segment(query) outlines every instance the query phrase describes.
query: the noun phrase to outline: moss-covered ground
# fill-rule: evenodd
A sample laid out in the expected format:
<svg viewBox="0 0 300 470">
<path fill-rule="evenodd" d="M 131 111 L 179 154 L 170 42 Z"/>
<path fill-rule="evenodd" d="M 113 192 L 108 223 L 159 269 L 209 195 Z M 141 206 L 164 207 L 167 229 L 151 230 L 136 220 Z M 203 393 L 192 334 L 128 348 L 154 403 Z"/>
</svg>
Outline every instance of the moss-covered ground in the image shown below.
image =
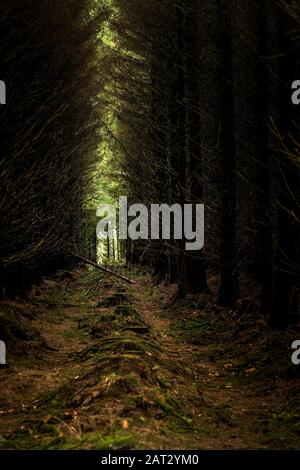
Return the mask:
<svg viewBox="0 0 300 470">
<path fill-rule="evenodd" d="M 153 285 L 149 276 L 135 272 L 127 273 L 139 283 L 133 286 L 93 270 L 80 269 L 72 273 L 62 273 L 57 277 L 45 280 L 42 286 L 33 290 L 27 301 L 2 302 L 0 317 L 6 326 L 8 358 L 8 367 L 0 369 L 0 449 L 187 449 L 294 448 L 300 446 L 300 368 L 291 365 L 291 333 L 280 334 L 270 332 L 264 321 L 253 321 L 253 311 L 239 316 L 238 312 L 222 310 L 215 305 L 213 296 L 200 296 L 173 303 L 169 300 L 171 287 Z"/>
</svg>

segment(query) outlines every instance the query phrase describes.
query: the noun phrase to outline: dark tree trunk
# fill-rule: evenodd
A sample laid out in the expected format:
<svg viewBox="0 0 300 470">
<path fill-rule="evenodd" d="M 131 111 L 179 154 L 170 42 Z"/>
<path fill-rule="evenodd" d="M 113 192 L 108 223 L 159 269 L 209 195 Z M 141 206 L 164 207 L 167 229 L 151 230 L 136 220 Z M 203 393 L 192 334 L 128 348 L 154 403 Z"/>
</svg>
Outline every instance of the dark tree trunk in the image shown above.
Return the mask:
<svg viewBox="0 0 300 470">
<path fill-rule="evenodd" d="M 176 7 L 177 31 L 177 59 L 176 63 L 177 71 L 177 111 L 178 149 L 178 185 L 179 201 L 182 207 L 183 207 L 186 201 L 187 150 L 186 146 L 187 142 L 187 120 L 186 97 L 185 55 L 186 51 L 185 33 L 186 27 L 186 17 L 183 4 Z M 178 274 L 178 297 L 185 298 L 187 291 L 187 280 L 185 248 L 185 241 L 184 238 L 178 242 L 179 251 Z"/>
<path fill-rule="evenodd" d="M 225 0 L 217 0 L 218 12 L 218 20 L 219 32 L 218 36 L 219 62 L 219 82 L 220 104 L 220 127 L 221 161 L 220 176 L 221 180 L 220 191 L 221 204 L 220 221 L 220 241 L 219 254 L 221 277 L 221 282 L 219 292 L 219 303 L 224 306 L 232 306 L 236 303 L 238 291 L 237 271 L 235 239 L 236 235 L 236 187 L 235 158 L 234 113 L 233 82 L 232 51 L 232 8 L 231 1 Z"/>
<path fill-rule="evenodd" d="M 203 178 L 202 165 L 201 142 L 200 96 L 199 87 L 199 69 L 198 62 L 199 58 L 198 43 L 198 0 L 194 0 L 189 3 L 187 11 L 186 30 L 186 78 L 187 98 L 188 142 L 189 168 L 188 180 L 187 184 L 190 201 L 193 205 L 203 203 Z M 202 293 L 208 291 L 205 266 L 204 261 L 203 250 L 189 252 L 186 257 L 187 283 L 188 291 L 192 293 Z"/>
<path fill-rule="evenodd" d="M 297 220 L 299 193 L 299 176 L 298 169 L 282 151 L 278 153 L 279 162 L 278 181 L 279 190 L 278 199 L 278 233 L 277 248 L 275 256 L 273 305 L 270 320 L 271 327 L 275 329 L 285 329 L 288 324 L 288 317 L 291 313 L 291 307 L 295 305 L 295 291 L 299 269 L 299 226 Z M 295 25 L 283 12 L 280 17 L 280 26 L 279 31 L 281 49 L 280 60 L 280 131 L 283 137 L 283 145 L 289 151 L 293 152 L 295 145 L 291 137 L 293 130 L 297 133 L 297 128 L 293 124 L 300 125 L 299 110 L 291 103 L 291 86 L 299 70 L 299 43 L 295 46 L 289 33 Z"/>
<path fill-rule="evenodd" d="M 267 6 L 268 0 L 263 0 L 258 7 L 258 52 L 257 89 L 257 111 L 258 109 L 256 134 L 258 141 L 258 151 L 255 175 L 256 202 L 254 215 L 256 223 L 256 239 L 255 268 L 261 287 L 261 304 L 260 308 L 262 313 L 269 314 L 271 310 L 272 296 L 272 262 L 273 258 L 272 241 L 272 218 L 271 195 L 271 177 L 272 173 L 271 162 L 270 132 L 269 129 L 270 124 L 269 117 L 272 117 L 271 102 L 272 97 L 269 83 L 272 83 L 272 76 L 269 70 L 272 65 L 271 59 L 271 55 L 274 51 L 270 50 L 272 45 L 269 42 L 269 34 L 275 33 L 270 30 L 269 20 L 271 20 Z"/>
</svg>

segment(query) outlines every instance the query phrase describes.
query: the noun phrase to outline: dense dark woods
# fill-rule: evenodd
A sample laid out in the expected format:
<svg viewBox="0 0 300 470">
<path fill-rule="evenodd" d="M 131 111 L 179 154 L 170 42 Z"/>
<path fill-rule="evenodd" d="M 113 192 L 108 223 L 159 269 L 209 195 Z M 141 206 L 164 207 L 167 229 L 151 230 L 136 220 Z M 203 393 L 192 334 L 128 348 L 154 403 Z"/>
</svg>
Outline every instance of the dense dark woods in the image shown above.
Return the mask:
<svg viewBox="0 0 300 470">
<path fill-rule="evenodd" d="M 29 1 L 1 2 L 1 76 L 8 90 L 7 105 L 1 108 L 1 163 L 1 294 L 4 287 L 6 297 L 14 296 L 18 292 L 23 295 L 33 282 L 37 281 L 42 273 L 54 271 L 65 262 L 62 249 L 82 244 L 84 240 L 83 225 L 83 200 L 89 168 L 95 159 L 101 110 L 99 106 L 98 97 L 103 85 L 99 59 L 96 48 L 97 36 L 108 13 L 100 3 L 88 1 L 47 1 L 37 2 Z"/>
<path fill-rule="evenodd" d="M 12 0 L 0 2 L 0 379 L 0 449 L 171 449 L 299 448 L 300 416 L 299 203 L 300 121 L 300 0 Z M 109 237 L 99 237 L 107 216 Z M 125 218 L 121 202 L 127 199 L 128 213 Z M 3 98 L 3 84 L 6 88 L 6 104 Z"/>
<path fill-rule="evenodd" d="M 204 203 L 206 210 L 206 241 L 204 251 L 186 252 L 181 241 L 134 243 L 134 249 L 128 251 L 129 262 L 150 264 L 157 279 L 178 283 L 180 297 L 192 292 L 207 292 L 207 270 L 220 272 L 219 301 L 222 306 L 236 306 L 238 299 L 245 297 L 245 288 L 254 281 L 261 291 L 260 311 L 269 316 L 273 328 L 286 328 L 289 318 L 296 317 L 299 297 L 299 221 L 298 216 L 299 164 L 298 143 L 299 110 L 291 101 L 291 85 L 299 70 L 299 6 L 294 2 L 244 1 L 230 2 L 221 0 L 213 2 L 149 2 L 141 9 L 135 1 L 118 2 L 126 25 L 117 26 L 121 44 L 126 52 L 124 70 L 140 67 L 141 71 L 130 76 L 130 83 L 121 75 L 119 81 L 124 103 L 120 126 L 121 145 L 127 149 L 130 139 L 130 153 L 125 152 L 122 162 L 126 184 L 133 200 L 149 204 L 157 200 L 170 203 Z M 151 86 L 151 95 L 145 84 L 145 74 Z M 126 103 L 130 103 L 130 114 Z"/>
<path fill-rule="evenodd" d="M 122 185 L 132 202 L 173 204 L 204 203 L 206 211 L 206 241 L 204 250 L 186 252 L 184 240 L 127 242 L 127 262 L 151 266 L 155 279 L 178 284 L 178 295 L 208 292 L 207 272 L 220 272 L 219 299 L 222 306 L 235 306 L 244 293 L 246 284 L 253 281 L 261 288 L 261 312 L 269 316 L 274 328 L 286 328 L 289 316 L 297 314 L 299 262 L 298 235 L 299 147 L 298 143 L 299 109 L 291 103 L 291 86 L 299 70 L 299 7 L 296 2 L 212 1 L 149 1 L 142 5 L 136 0 L 121 0 L 114 2 L 71 1 L 65 2 L 21 2 L 11 2 L 1 6 L 1 72 L 10 91 L 7 106 L 1 108 L 1 295 L 8 297 L 23 293 L 47 271 L 55 270 L 66 263 L 64 249 L 91 253 L 87 246 L 95 243 L 83 206 L 90 170 L 96 161 L 104 112 L 110 112 L 115 124 L 113 128 L 106 127 L 123 174 Z M 113 40 L 103 40 L 102 26 L 108 19 Z"/>
</svg>

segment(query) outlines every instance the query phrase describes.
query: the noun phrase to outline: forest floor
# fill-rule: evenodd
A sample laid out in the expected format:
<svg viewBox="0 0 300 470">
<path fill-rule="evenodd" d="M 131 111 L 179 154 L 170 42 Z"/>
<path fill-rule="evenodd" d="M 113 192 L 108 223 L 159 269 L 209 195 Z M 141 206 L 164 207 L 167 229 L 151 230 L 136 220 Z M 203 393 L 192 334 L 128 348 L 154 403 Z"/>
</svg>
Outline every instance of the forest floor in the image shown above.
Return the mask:
<svg viewBox="0 0 300 470">
<path fill-rule="evenodd" d="M 239 311 L 221 310 L 210 295 L 192 297 L 184 301 L 172 302 L 172 287 L 153 284 L 149 276 L 133 271 L 129 273 L 139 284 L 131 285 L 95 271 L 82 269 L 69 273 L 63 271 L 31 292 L 29 299 L 1 303 L 0 323 L 5 325 L 8 367 L 0 369 L 0 449 L 235 449 L 246 448 L 300 448 L 300 368 L 291 364 L 292 333 L 271 333 L 262 318 L 258 318 L 250 302 Z"/>
</svg>

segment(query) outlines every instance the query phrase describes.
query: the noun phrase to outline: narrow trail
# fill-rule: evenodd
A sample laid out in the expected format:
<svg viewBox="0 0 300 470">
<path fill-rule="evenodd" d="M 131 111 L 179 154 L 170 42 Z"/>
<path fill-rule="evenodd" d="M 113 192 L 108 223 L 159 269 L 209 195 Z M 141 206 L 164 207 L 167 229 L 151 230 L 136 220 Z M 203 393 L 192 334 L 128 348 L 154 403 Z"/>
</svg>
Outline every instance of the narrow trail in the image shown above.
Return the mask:
<svg viewBox="0 0 300 470">
<path fill-rule="evenodd" d="M 136 288 L 134 305 L 141 314 L 145 321 L 150 324 L 153 333 L 163 345 L 168 357 L 175 357 L 187 366 L 195 366 L 194 362 L 195 360 L 195 352 L 197 354 L 197 348 L 190 345 L 181 338 L 170 333 L 172 325 L 172 322 L 169 316 L 165 312 L 162 300 L 158 300 L 152 295 L 145 295 L 145 291 L 141 294 Z"/>
<path fill-rule="evenodd" d="M 294 385 L 282 377 L 266 377 L 258 371 L 258 363 L 254 364 L 243 352 L 249 338 L 241 333 L 238 342 L 232 345 L 232 333 L 227 319 L 208 308 L 209 299 L 202 299 L 203 306 L 179 303 L 172 305 L 168 302 L 170 292 L 168 287 L 154 285 L 148 277 L 133 273 L 139 281 L 138 286 L 128 286 L 122 281 L 101 275 L 93 270 L 79 270 L 73 273 L 63 273 L 55 279 L 47 280 L 31 294 L 29 301 L 7 302 L 3 308 L 15 313 L 15 321 L 23 332 L 23 339 L 16 342 L 16 349 L 8 351 L 9 368 L 0 370 L 1 382 L 0 411 L 0 448 L 41 449 L 103 449 L 110 448 L 203 449 L 292 447 L 298 438 L 292 420 L 297 418 L 283 399 L 295 393 Z"/>
</svg>

